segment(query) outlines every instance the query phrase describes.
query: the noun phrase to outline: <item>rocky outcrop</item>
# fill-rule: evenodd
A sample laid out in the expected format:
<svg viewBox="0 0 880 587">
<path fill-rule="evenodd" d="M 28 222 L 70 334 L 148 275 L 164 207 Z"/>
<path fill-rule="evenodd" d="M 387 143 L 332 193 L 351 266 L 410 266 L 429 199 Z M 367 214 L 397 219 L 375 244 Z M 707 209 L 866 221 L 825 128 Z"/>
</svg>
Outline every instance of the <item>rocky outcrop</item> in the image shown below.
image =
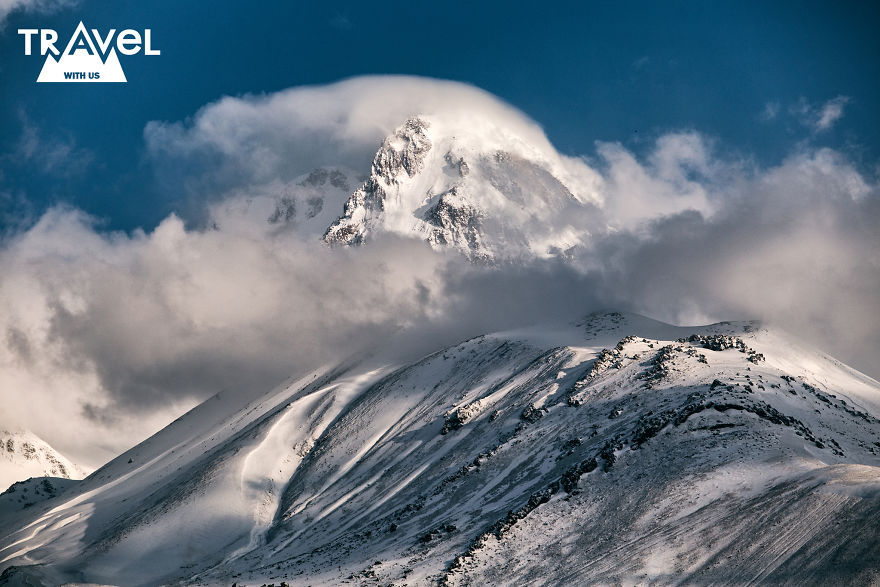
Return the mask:
<svg viewBox="0 0 880 587">
<path fill-rule="evenodd" d="M 373 159 L 370 176 L 364 184 L 352 194 L 345 204 L 343 214 L 324 234 L 324 241 L 332 245 L 342 244 L 354 245 L 363 243 L 370 228 L 381 216 L 385 208 L 385 201 L 391 191 L 397 189 L 402 178 L 415 176 L 423 167 L 424 158 L 431 148 L 431 142 L 427 135 L 428 123 L 420 118 L 413 118 L 408 120 L 392 135 L 385 140 Z"/>
<path fill-rule="evenodd" d="M 454 187 L 439 197 L 439 201 L 426 212 L 424 219 L 431 227 L 427 240 L 433 245 L 453 245 L 467 252 L 471 260 L 488 260 L 491 256 L 484 246 L 480 229 L 485 215 L 481 210 L 459 194 L 458 188 Z"/>
</svg>

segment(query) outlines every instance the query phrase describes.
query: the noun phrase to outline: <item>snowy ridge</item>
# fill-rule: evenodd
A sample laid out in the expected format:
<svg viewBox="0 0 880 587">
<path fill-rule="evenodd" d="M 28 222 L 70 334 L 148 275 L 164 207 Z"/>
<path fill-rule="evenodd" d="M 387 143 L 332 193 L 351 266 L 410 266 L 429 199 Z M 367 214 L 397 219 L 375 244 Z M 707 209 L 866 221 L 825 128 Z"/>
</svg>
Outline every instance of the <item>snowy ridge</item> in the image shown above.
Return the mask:
<svg viewBox="0 0 880 587">
<path fill-rule="evenodd" d="M 404 365 L 374 358 L 312 373 L 247 403 L 227 393 L 204 404 L 56 498 L 1 520 L 0 569 L 15 565 L 6 575 L 50 584 L 72 581 L 141 585 L 163 583 L 256 585 L 284 581 L 290 584 L 464 584 L 709 582 L 868 583 L 880 567 L 880 532 L 872 522 L 880 512 L 880 385 L 786 336 L 753 323 L 726 323 L 694 328 L 672 327 L 640 316 L 612 313 L 589 316 L 581 322 L 479 336 Z"/>
</svg>

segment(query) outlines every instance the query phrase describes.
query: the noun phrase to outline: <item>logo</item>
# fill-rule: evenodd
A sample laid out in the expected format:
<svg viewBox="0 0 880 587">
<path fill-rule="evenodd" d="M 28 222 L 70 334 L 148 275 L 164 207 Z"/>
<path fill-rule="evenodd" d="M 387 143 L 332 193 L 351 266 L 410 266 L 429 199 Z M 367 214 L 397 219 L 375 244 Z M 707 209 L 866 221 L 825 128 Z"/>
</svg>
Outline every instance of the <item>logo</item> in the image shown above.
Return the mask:
<svg viewBox="0 0 880 587">
<path fill-rule="evenodd" d="M 30 56 L 38 38 L 40 54 L 46 56 L 44 64 L 36 82 L 127 82 L 116 51 L 125 56 L 135 55 L 143 49 L 143 55 L 152 56 L 160 55 L 162 51 L 151 48 L 151 29 L 145 29 L 141 32 L 133 29 L 126 29 L 117 34 L 117 29 L 111 29 L 103 36 L 96 28 L 90 31 L 80 22 L 62 53 L 57 49 L 58 35 L 56 31 L 51 29 L 18 29 L 18 34 L 24 36 L 24 54 Z"/>
</svg>

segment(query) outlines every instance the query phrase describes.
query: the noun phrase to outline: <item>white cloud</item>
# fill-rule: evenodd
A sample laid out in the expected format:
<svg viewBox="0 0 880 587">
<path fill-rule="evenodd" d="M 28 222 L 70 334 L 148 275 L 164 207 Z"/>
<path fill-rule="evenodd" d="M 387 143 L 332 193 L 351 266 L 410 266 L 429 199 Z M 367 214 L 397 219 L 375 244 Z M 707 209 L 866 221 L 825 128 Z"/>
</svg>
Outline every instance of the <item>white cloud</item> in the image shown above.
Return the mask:
<svg viewBox="0 0 880 587">
<path fill-rule="evenodd" d="M 829 100 L 821 105 L 811 104 L 803 97 L 795 104 L 790 109 L 791 113 L 795 115 L 801 123 L 809 128 L 815 133 L 819 133 L 831 129 L 844 115 L 844 108 L 852 101 L 850 97 L 840 95 Z"/>
<path fill-rule="evenodd" d="M 167 181 L 177 182 L 182 174 L 199 181 L 197 187 L 210 191 L 218 185 L 250 185 L 280 178 L 288 179 L 327 165 L 363 168 L 383 139 L 410 116 L 443 114 L 446 119 L 457 119 L 461 126 L 479 127 L 487 117 L 508 127 L 512 133 L 541 148 L 552 149 L 539 126 L 518 111 L 486 92 L 462 83 L 407 76 L 358 77 L 326 86 L 295 88 L 271 94 L 238 98 L 228 97 L 203 107 L 188 123 L 150 122 L 143 131 L 149 152 L 161 161 L 161 171 Z M 193 165 L 202 175 L 192 176 Z M 167 169 L 176 160 L 178 165 Z"/>
<path fill-rule="evenodd" d="M 776 168 L 743 173 L 723 196 L 709 196 L 717 206 L 711 218 L 687 212 L 656 221 L 647 236 L 624 234 L 601 241 L 597 253 L 613 260 L 614 272 L 604 272 L 605 285 L 639 310 L 667 320 L 691 323 L 705 319 L 761 318 L 799 334 L 833 354 L 877 376 L 873 357 L 880 351 L 880 320 L 876 311 L 880 266 L 876 253 L 880 248 L 880 236 L 876 229 L 880 216 L 880 189 L 870 184 L 840 155 L 827 149 L 795 155 Z M 714 193 L 711 182 L 705 188 Z"/>
<path fill-rule="evenodd" d="M 766 103 L 760 117 L 761 120 L 767 122 L 775 120 L 778 116 L 781 109 L 781 104 L 777 101 L 772 101 Z"/>
<path fill-rule="evenodd" d="M 660 137 L 644 163 L 617 143 L 598 143 L 598 153 L 606 165 L 603 175 L 604 183 L 603 199 L 610 223 L 616 228 L 636 229 L 650 221 L 688 211 L 696 211 L 707 217 L 711 216 L 716 207 L 712 200 L 712 191 L 717 191 L 713 183 L 727 178 L 726 173 L 734 163 L 720 161 L 712 157 L 710 143 L 697 132 L 669 133 Z"/>
<path fill-rule="evenodd" d="M 815 123 L 815 128 L 820 131 L 829 129 L 839 120 L 843 117 L 844 112 L 844 108 L 849 102 L 851 98 L 844 96 L 837 96 L 824 104 L 821 109 Z"/>
<path fill-rule="evenodd" d="M 516 109 L 484 91 L 462 83 L 408 76 L 376 76 L 355 78 L 325 86 L 295 88 L 267 95 L 223 98 L 202 108 L 187 122 L 150 122 L 143 133 L 160 185 L 175 194 L 185 188 L 187 200 L 203 208 L 186 211 L 190 220 L 203 211 L 204 201 L 221 201 L 233 194 L 267 193 L 319 167 L 333 167 L 369 173 L 369 163 L 382 141 L 410 116 L 424 115 L 435 125 L 442 122 L 448 134 L 467 133 L 483 136 L 486 151 L 502 146 L 509 151 L 520 149 L 534 157 L 549 162 L 560 176 L 583 185 L 584 194 L 593 194 L 597 175 L 579 159 L 562 156 L 553 148 L 540 126 Z M 204 215 L 197 219 L 206 224 Z"/>
<path fill-rule="evenodd" d="M 876 312 L 880 278 L 880 191 L 840 154 L 828 149 L 802 151 L 773 168 L 761 169 L 719 155 L 712 142 L 694 131 L 666 134 L 641 158 L 616 143 L 599 143 L 596 169 L 579 160 L 557 156 L 536 124 L 488 94 L 457 83 L 394 77 L 357 79 L 327 87 L 292 90 L 266 96 L 223 100 L 202 109 L 190 123 L 150 123 L 144 134 L 157 166 L 179 162 L 163 179 L 176 185 L 196 185 L 193 194 L 214 211 L 317 166 L 338 162 L 365 171 L 380 138 L 410 115 L 429 109 L 462 117 L 469 124 L 488 118 L 539 144 L 539 151 L 597 190 L 606 231 L 596 230 L 569 262 L 537 261 L 486 268 L 465 264 L 458 256 L 432 252 L 419 239 L 379 238 L 362 248 L 332 250 L 291 232 L 269 230 L 264 215 L 221 223 L 218 228 L 188 228 L 174 215 L 148 233 L 104 233 L 82 212 L 57 207 L 0 250 L 0 420 L 18 421 L 90 465 L 138 440 L 187 407 L 214 392 L 260 393 L 286 376 L 361 349 L 382 347 L 391 336 L 405 336 L 413 355 L 472 334 L 614 306 L 680 322 L 761 317 L 799 334 L 859 368 L 873 370 L 880 347 L 880 312 Z"/>
<path fill-rule="evenodd" d="M 2 29 L 9 14 L 15 11 L 38 12 L 42 12 L 46 13 L 53 12 L 62 8 L 78 4 L 78 0 L 0 0 L 0 29 Z"/>
<path fill-rule="evenodd" d="M 380 337 L 421 315 L 423 297 L 437 278 L 435 268 L 442 259 L 419 247 L 383 242 L 359 252 L 332 251 L 316 243 L 304 243 L 290 233 L 256 238 L 253 233 L 185 230 L 181 220 L 171 215 L 149 234 L 103 234 L 95 228 L 91 219 L 76 210 L 57 208 L 48 212 L 34 227 L 9 243 L 0 256 L 0 384 L 2 421 L 13 421 L 34 429 L 62 449 L 81 459 L 98 439 L 117 450 L 136 441 L 195 400 L 224 389 L 241 393 L 268 389 L 293 372 L 354 352 L 365 341 Z"/>
<path fill-rule="evenodd" d="M 0 162 L 15 164 L 28 163 L 30 169 L 38 170 L 43 173 L 60 177 L 68 177 L 84 174 L 94 159 L 93 153 L 89 150 L 78 145 L 76 140 L 72 136 L 48 135 L 36 124 L 29 117 L 25 111 L 21 110 L 18 115 L 21 125 L 21 134 L 13 152 L 0 156 Z"/>
</svg>

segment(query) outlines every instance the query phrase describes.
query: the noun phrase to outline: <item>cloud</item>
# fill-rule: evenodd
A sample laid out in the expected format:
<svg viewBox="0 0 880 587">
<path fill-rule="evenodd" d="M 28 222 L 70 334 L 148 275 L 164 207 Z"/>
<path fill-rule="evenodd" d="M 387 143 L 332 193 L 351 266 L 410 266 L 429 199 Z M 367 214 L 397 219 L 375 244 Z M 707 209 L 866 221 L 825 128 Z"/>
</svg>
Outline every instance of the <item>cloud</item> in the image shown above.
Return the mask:
<svg viewBox="0 0 880 587">
<path fill-rule="evenodd" d="M 186 196 L 198 202 L 221 199 L 235 188 L 263 186 L 276 181 L 287 182 L 316 168 L 329 166 L 365 170 L 381 141 L 411 115 L 441 115 L 463 127 L 478 128 L 489 118 L 529 143 L 549 151 L 553 150 L 539 126 L 512 107 L 486 92 L 462 83 L 407 76 L 358 77 L 326 86 L 300 87 L 267 95 L 228 97 L 204 107 L 187 123 L 150 122 L 143 131 L 148 152 L 154 162 L 159 182 L 165 189 L 177 191 L 186 186 Z"/>
<path fill-rule="evenodd" d="M 187 222 L 172 214 L 151 232 L 107 233 L 81 212 L 68 208 L 52 208 L 33 227 L 8 240 L 0 250 L 0 419 L 22 423 L 88 464 L 96 464 L 147 435 L 188 407 L 219 390 L 245 394 L 262 392 L 289 375 L 361 351 L 398 343 L 413 356 L 479 333 L 617 307 L 680 323 L 759 317 L 789 330 L 875 376 L 880 334 L 877 293 L 880 289 L 880 189 L 835 150 L 802 148 L 771 169 L 723 156 L 716 142 L 693 130 L 662 135 L 648 152 L 639 156 L 616 143 L 601 143 L 585 159 L 560 157 L 535 123 L 492 96 L 459 83 L 386 76 L 244 98 L 227 98 L 203 108 L 187 123 L 150 123 L 144 132 L 149 153 L 158 168 L 176 161 L 178 166 L 158 174 L 167 185 L 186 186 L 208 222 Z M 330 248 L 297 231 L 280 231 L 265 221 L 267 214 L 244 214 L 257 194 L 267 194 L 313 168 L 335 164 L 366 171 L 380 139 L 410 115 L 431 111 L 466 125 L 495 123 L 485 128 L 507 127 L 554 161 L 573 183 L 597 192 L 596 218 L 587 240 L 565 261 L 535 259 L 489 267 L 470 265 L 457 254 L 431 251 L 419 238 L 378 237 L 362 248 Z"/>
<path fill-rule="evenodd" d="M 716 182 L 728 179 L 731 166 L 737 167 L 738 163 L 722 162 L 713 158 L 711 142 L 698 133 L 692 131 L 667 134 L 660 137 L 645 161 L 639 161 L 636 156 L 617 143 L 597 143 L 597 151 L 605 165 L 602 175 L 604 181 L 602 198 L 611 224 L 615 227 L 633 230 L 647 227 L 650 220 L 687 211 L 696 211 L 707 217 L 712 215 L 716 207 L 712 200 Z"/>
<path fill-rule="evenodd" d="M 765 122 L 769 122 L 775 120 L 778 116 L 780 112 L 781 108 L 781 104 L 776 101 L 772 101 L 766 103 L 760 115 L 759 119 Z"/>
<path fill-rule="evenodd" d="M 84 174 L 94 160 L 94 154 L 88 149 L 78 146 L 76 140 L 71 136 L 47 135 L 39 126 L 32 121 L 25 110 L 20 110 L 18 114 L 21 126 L 21 134 L 13 151 L 0 157 L 0 162 L 21 166 L 26 166 L 30 169 L 48 175 L 65 178 Z"/>
<path fill-rule="evenodd" d="M 44 176 L 52 180 L 64 180 L 82 177 L 87 174 L 95 160 L 94 154 L 89 149 L 79 146 L 73 135 L 62 133 L 47 133 L 32 121 L 24 109 L 20 109 L 17 113 L 21 128 L 20 134 L 8 151 L 0 153 L 0 244 L 6 236 L 33 225 L 38 219 L 37 208 L 26 192 L 19 188 L 5 187 L 7 174 L 27 177 Z"/>
<path fill-rule="evenodd" d="M 632 62 L 631 67 L 634 71 L 639 71 L 645 68 L 650 62 L 650 58 L 646 55 L 639 58 Z"/>
<path fill-rule="evenodd" d="M 809 128 L 815 133 L 823 132 L 831 129 L 844 115 L 844 109 L 852 99 L 846 96 L 840 95 L 829 100 L 821 105 L 810 104 L 803 96 L 796 104 L 791 107 L 790 111 L 798 118 L 801 123 Z"/>
<path fill-rule="evenodd" d="M 656 220 L 644 236 L 625 232 L 601 240 L 595 254 L 606 259 L 601 280 L 610 300 L 616 297 L 636 310 L 675 323 L 692 323 L 723 319 L 759 318 L 803 336 L 807 340 L 876 377 L 875 359 L 880 348 L 877 290 L 880 285 L 880 236 L 876 229 L 880 216 L 880 192 L 877 185 L 870 185 L 839 153 L 825 149 L 794 155 L 776 168 L 745 172 L 724 196 L 710 196 L 718 205 L 711 218 L 689 211 Z"/>
<path fill-rule="evenodd" d="M 815 123 L 815 128 L 820 131 L 830 129 L 837 121 L 843 117 L 844 108 L 849 102 L 851 98 L 844 96 L 839 96 L 830 100 L 823 105 L 820 111 L 817 119 Z"/>
<path fill-rule="evenodd" d="M 78 4 L 78 0 L 0 0 L 0 30 L 4 26 L 7 18 L 14 11 L 51 13 L 66 7 Z"/>
<path fill-rule="evenodd" d="M 431 290 L 439 260 L 427 250 L 383 240 L 362 251 L 332 251 L 316 242 L 301 242 L 291 233 L 255 238 L 253 234 L 218 230 L 187 231 L 179 218 L 171 215 L 150 233 L 119 234 L 99 232 L 91 218 L 76 210 L 58 207 L 48 212 L 35 226 L 9 243 L 0 257 L 4 278 L 0 284 L 0 382 L 4 421 L 15 421 L 49 435 L 49 440 L 83 459 L 96 438 L 108 438 L 115 451 L 143 437 L 180 410 L 218 391 L 266 391 L 294 372 L 356 352 L 365 341 L 379 340 L 424 313 L 425 290 Z M 77 426 L 59 426 L 65 418 Z"/>
<path fill-rule="evenodd" d="M 35 207 L 31 201 L 20 191 L 13 191 L 0 189 L 0 226 L 5 227 L 5 231 L 13 233 L 25 229 L 33 224 L 37 220 Z M 3 233 L 0 231 L 0 243 L 2 243 Z M 2 182 L 2 177 L 0 177 L 0 182 Z"/>
</svg>

